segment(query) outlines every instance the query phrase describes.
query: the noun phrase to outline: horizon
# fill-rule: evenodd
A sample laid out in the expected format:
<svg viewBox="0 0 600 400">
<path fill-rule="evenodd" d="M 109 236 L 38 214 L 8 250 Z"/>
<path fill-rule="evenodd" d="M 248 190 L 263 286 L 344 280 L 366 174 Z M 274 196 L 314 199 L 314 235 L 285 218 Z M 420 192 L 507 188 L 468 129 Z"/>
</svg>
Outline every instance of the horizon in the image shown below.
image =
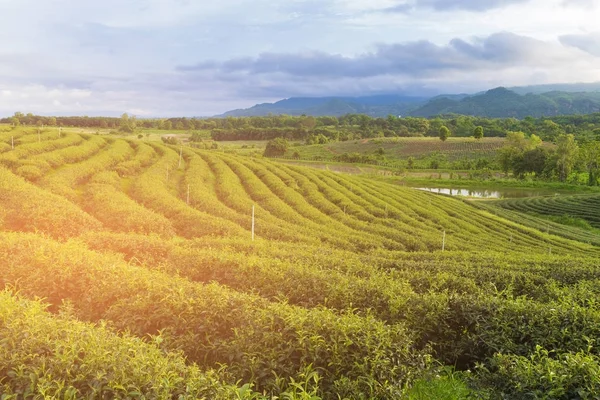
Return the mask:
<svg viewBox="0 0 600 400">
<path fill-rule="evenodd" d="M 444 93 L 432 96 L 411 96 L 395 93 L 370 94 L 365 96 L 316 96 L 292 97 L 276 100 L 272 102 L 258 103 L 243 109 L 236 109 L 228 110 L 220 114 L 210 115 L 172 115 L 168 116 L 162 115 L 155 115 L 139 116 L 131 113 L 93 114 L 74 114 L 64 113 L 60 114 L 42 113 L 39 114 L 28 111 L 18 110 L 10 114 L 0 115 L 0 119 L 5 119 L 13 116 L 18 112 L 26 115 L 30 114 L 41 117 L 60 117 L 67 118 L 71 117 L 76 118 L 80 117 L 101 118 L 120 118 L 124 114 L 144 120 L 154 120 L 183 118 L 192 119 L 203 119 L 233 117 L 250 117 L 251 115 L 246 116 L 240 115 L 226 115 L 227 113 L 232 112 L 251 109 L 257 106 L 272 105 L 282 102 L 294 99 L 308 99 L 312 100 L 325 99 L 362 99 L 376 97 L 392 97 L 396 96 L 416 100 L 418 99 L 426 103 L 438 97 L 451 96 L 458 96 L 473 97 L 485 94 L 498 89 L 505 89 L 514 93 L 520 96 L 527 94 L 545 94 L 553 92 L 578 93 L 589 93 L 600 92 L 600 81 L 588 83 L 577 82 L 570 84 L 561 83 L 545 85 L 537 85 L 518 87 L 508 87 L 500 86 L 480 91 L 476 93 Z M 584 91 L 578 90 L 540 89 L 545 86 L 568 86 L 571 85 L 598 85 L 599 87 L 592 90 Z M 293 114 L 281 113 L 276 115 L 284 115 L 301 116 L 298 114 Z M 529 92 L 523 89 L 536 89 Z M 415 106 L 423 103 L 415 102 Z M 356 114 L 365 114 L 360 112 Z"/>
<path fill-rule="evenodd" d="M 442 94 L 473 94 L 494 88 L 557 84 L 596 83 L 600 74 L 600 35 L 594 18 L 600 10 L 600 0 L 496 0 L 487 2 L 436 0 L 377 0 L 366 3 L 356 0 L 339 0 L 283 2 L 228 0 L 213 5 L 188 1 L 138 0 L 122 4 L 113 0 L 101 4 L 64 0 L 51 4 L 35 0 L 14 3 L 2 0 L 6 19 L 0 30 L 10 40 L 0 54 L 0 115 L 12 115 L 16 111 L 41 115 L 120 116 L 123 112 L 145 118 L 185 116 L 208 117 L 236 109 L 298 97 L 362 97 L 380 95 L 431 97 Z M 31 23 L 25 31 L 21 26 L 25 17 Z"/>
</svg>

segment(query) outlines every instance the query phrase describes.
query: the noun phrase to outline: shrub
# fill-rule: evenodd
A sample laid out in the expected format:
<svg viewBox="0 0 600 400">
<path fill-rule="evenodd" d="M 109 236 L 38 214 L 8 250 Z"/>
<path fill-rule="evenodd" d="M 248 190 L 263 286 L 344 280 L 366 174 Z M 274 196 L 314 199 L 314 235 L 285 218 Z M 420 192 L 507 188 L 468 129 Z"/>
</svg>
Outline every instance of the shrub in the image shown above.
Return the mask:
<svg viewBox="0 0 600 400">
<path fill-rule="evenodd" d="M 19 167 L 16 172 L 16 173 L 29 181 L 36 181 L 42 177 L 43 175 L 42 171 L 38 167 L 31 165 L 25 165 L 20 167 Z"/>
<path fill-rule="evenodd" d="M 267 157 L 272 157 L 283 156 L 286 152 L 289 146 L 289 142 L 283 138 L 275 138 L 277 139 L 270 140 L 267 144 L 263 155 Z"/>
</svg>

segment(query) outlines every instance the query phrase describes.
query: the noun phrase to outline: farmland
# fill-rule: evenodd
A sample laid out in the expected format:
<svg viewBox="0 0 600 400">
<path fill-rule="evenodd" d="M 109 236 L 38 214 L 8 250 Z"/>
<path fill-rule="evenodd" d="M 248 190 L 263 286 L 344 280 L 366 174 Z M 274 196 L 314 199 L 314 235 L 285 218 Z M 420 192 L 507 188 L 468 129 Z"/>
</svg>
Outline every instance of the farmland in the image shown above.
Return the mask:
<svg viewBox="0 0 600 400">
<path fill-rule="evenodd" d="M 376 165 L 397 170 L 412 169 L 441 169 L 463 170 L 480 169 L 488 167 L 498 168 L 496 161 L 498 151 L 505 143 L 504 138 L 486 138 L 478 140 L 471 137 L 467 138 L 450 138 L 444 141 L 431 137 L 394 137 L 392 138 L 377 138 L 331 142 L 324 144 L 301 145 L 300 143 L 292 144 L 286 152 L 283 158 L 306 161 L 335 162 L 371 165 Z"/>
<path fill-rule="evenodd" d="M 494 157 L 498 149 L 502 147 L 504 138 L 487 138 L 480 140 L 469 138 L 449 138 L 446 142 L 433 137 L 409 138 L 396 137 L 398 138 L 380 138 L 341 142 L 334 142 L 323 145 L 314 145 L 291 148 L 290 153 L 297 151 L 302 159 L 311 159 L 318 158 L 322 160 L 333 160 L 334 156 L 346 153 L 356 153 L 375 154 L 378 149 L 382 148 L 386 157 L 392 159 L 405 160 L 410 157 L 419 158 L 430 156 L 436 153 L 442 155 L 449 161 L 484 158 L 489 159 Z"/>
<path fill-rule="evenodd" d="M 541 197 L 525 199 L 513 199 L 500 201 L 494 204 L 505 209 L 557 218 L 564 217 L 576 218 L 585 221 L 592 228 L 600 229 L 600 194 L 587 194 L 585 195 L 579 195 L 552 197 Z"/>
<path fill-rule="evenodd" d="M 481 205 L 406 188 L 361 176 L 351 176 L 218 151 L 162 144 L 158 141 L 63 131 L 59 138 L 57 129 L 20 128 L 0 131 L 0 322 L 0 392 L 8 398 L 88 398 L 334 399 L 463 398 L 468 394 L 494 399 L 550 394 L 550 398 L 595 398 L 600 391 L 600 353 L 595 341 L 600 335 L 600 308 L 597 301 L 600 272 L 600 245 L 594 232 L 552 221 L 553 230 L 536 214 L 525 220 L 517 216 L 535 206 L 536 213 L 562 213 L 561 206 L 582 210 L 576 216 L 596 225 L 595 214 L 582 211 L 598 200 L 596 195 L 568 196 L 539 203 L 491 202 Z M 399 156 L 411 153 L 400 139 L 389 144 Z M 484 155 L 493 150 L 496 138 L 476 144 Z"/>
</svg>

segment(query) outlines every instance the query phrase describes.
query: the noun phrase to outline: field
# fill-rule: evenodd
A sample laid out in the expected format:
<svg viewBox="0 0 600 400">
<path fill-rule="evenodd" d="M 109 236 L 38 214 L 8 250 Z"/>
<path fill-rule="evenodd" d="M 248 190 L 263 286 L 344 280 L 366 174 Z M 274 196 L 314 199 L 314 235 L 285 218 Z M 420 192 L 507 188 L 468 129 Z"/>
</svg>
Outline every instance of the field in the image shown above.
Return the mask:
<svg viewBox="0 0 600 400">
<path fill-rule="evenodd" d="M 5 398 L 344 399 L 506 398 L 596 398 L 600 392 L 600 352 L 595 341 L 600 335 L 600 305 L 597 301 L 600 276 L 600 246 L 593 236 L 557 234 L 542 224 L 526 223 L 493 210 L 511 211 L 494 205 L 485 207 L 376 180 L 274 162 L 261 158 L 113 136 L 45 130 L 22 129 L 0 131 L 0 286 L 0 392 Z"/>
<path fill-rule="evenodd" d="M 288 151 L 288 155 L 298 152 L 300 159 L 313 160 L 332 160 L 345 153 L 376 154 L 379 149 L 383 149 L 383 155 L 389 160 L 407 160 L 410 156 L 416 161 L 433 156 L 437 156 L 445 161 L 452 162 L 462 160 L 493 159 L 498 149 L 502 147 L 504 138 L 486 138 L 479 140 L 472 138 L 450 138 L 445 141 L 432 137 L 416 137 L 406 138 L 398 137 L 396 138 L 387 138 L 365 139 L 340 142 L 334 142 L 322 145 L 316 145 L 292 147 Z"/>
<path fill-rule="evenodd" d="M 545 216 L 551 219 L 569 218 L 582 220 L 585 227 L 600 229 L 600 194 L 579 194 L 570 196 L 539 197 L 523 199 L 513 199 L 496 202 L 495 205 L 505 209 Z"/>
</svg>

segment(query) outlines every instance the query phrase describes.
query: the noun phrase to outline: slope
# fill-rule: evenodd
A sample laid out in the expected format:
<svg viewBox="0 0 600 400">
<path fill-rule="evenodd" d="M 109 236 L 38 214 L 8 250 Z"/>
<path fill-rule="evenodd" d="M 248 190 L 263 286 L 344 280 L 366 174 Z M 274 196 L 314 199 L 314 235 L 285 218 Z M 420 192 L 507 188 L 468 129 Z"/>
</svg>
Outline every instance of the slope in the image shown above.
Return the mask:
<svg viewBox="0 0 600 400">
<path fill-rule="evenodd" d="M 4 392 L 42 395 L 53 375 L 61 377 L 48 393 L 60 397 L 95 395 L 94 374 L 112 374 L 118 365 L 126 374 L 106 385 L 106 392 L 140 398 L 168 392 L 171 396 L 237 396 L 241 398 L 370 398 L 393 399 L 406 395 L 415 382 L 439 372 L 438 363 L 466 371 L 477 365 L 494 366 L 500 355 L 529 358 L 538 346 L 565 355 L 587 350 L 586 338 L 599 336 L 600 311 L 594 302 L 600 277 L 599 247 L 524 225 L 462 201 L 369 180 L 217 152 L 124 140 L 107 136 L 70 134 L 60 137 L 48 129 L 39 135 L 15 130 L 20 140 L 0 153 L 0 287 L 12 288 L 0 296 L 0 303 L 17 312 L 0 316 L 0 370 L 9 378 L 2 381 Z M 511 375 L 497 375 L 495 383 L 482 371 L 467 379 L 473 390 L 498 394 L 499 387 L 513 387 L 512 397 L 522 396 Z M 146 377 L 134 364 L 146 370 L 171 368 L 178 373 L 169 384 L 150 387 Z M 114 346 L 118 360 L 109 357 L 101 367 L 97 355 L 77 341 L 78 334 L 94 338 L 100 350 Z M 13 341 L 13 320 L 26 332 L 39 332 L 44 342 Z M 86 365 L 86 375 L 56 373 L 63 359 Z M 133 345 L 143 361 L 127 358 L 124 348 Z M 588 350 L 591 366 L 598 361 L 597 349 Z M 28 300 L 42 297 L 49 310 Z M 39 369 L 40 356 L 52 369 Z M 68 346 L 84 350 L 63 355 Z M 0 142 L 9 144 L 6 134 Z"/>
</svg>

